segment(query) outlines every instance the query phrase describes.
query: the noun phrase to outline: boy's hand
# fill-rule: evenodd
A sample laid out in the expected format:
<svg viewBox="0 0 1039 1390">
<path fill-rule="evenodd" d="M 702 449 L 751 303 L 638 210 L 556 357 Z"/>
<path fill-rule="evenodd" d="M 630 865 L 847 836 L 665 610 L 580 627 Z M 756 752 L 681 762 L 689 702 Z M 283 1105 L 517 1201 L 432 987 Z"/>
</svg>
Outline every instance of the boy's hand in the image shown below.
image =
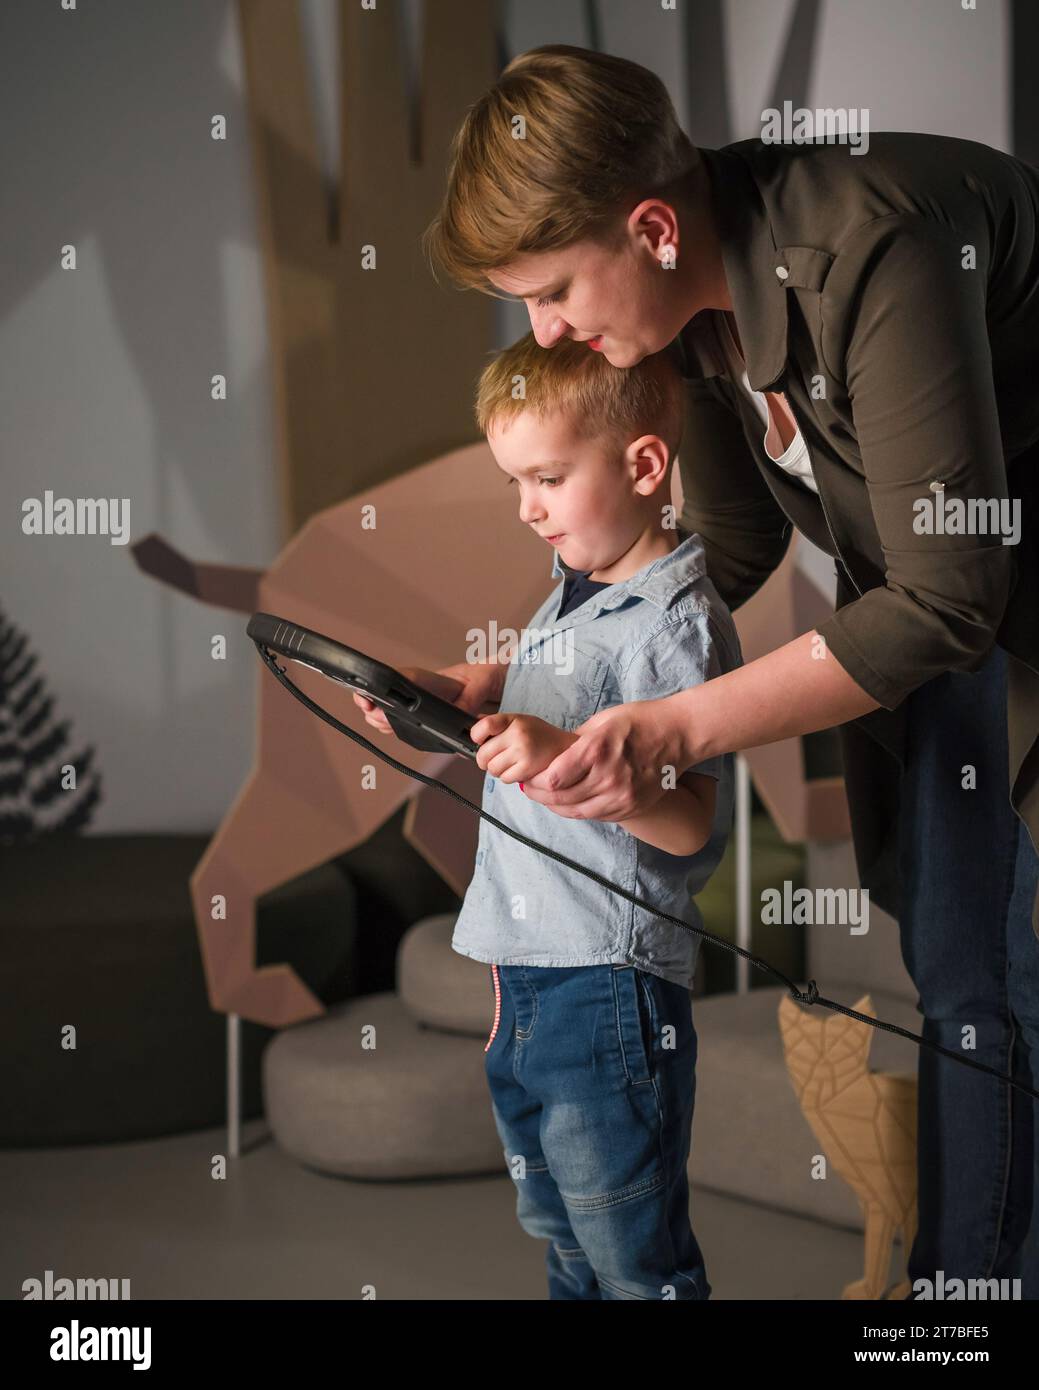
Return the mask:
<svg viewBox="0 0 1039 1390">
<path fill-rule="evenodd" d="M 423 668 L 411 667 L 400 668 L 400 673 L 411 683 L 429 691 L 440 697 L 453 702 L 462 687 L 456 682 L 445 683 L 434 673 Z M 365 714 L 365 722 L 382 733 L 393 733 L 383 706 L 355 691 L 353 695 L 354 702 Z"/>
<path fill-rule="evenodd" d="M 494 705 L 499 702 L 506 668 L 489 664 L 459 663 L 436 672 L 414 667 L 401 668 L 401 674 L 412 683 L 475 716 L 480 715 L 486 705 Z M 357 692 L 353 692 L 354 703 L 364 711 L 366 723 L 383 733 L 392 733 L 384 708 Z"/>
<path fill-rule="evenodd" d="M 481 747 L 476 760 L 481 769 L 505 783 L 512 783 L 532 778 L 549 765 L 561 753 L 577 740 L 576 735 L 529 714 L 496 713 L 483 718 L 471 728 L 470 738 Z"/>
</svg>

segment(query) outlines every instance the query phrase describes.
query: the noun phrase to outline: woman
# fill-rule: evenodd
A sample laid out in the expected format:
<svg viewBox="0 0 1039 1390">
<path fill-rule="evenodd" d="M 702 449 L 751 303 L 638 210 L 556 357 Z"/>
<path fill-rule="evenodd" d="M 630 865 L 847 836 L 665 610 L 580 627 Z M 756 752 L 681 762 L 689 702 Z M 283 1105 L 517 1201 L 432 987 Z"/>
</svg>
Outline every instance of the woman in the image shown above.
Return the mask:
<svg viewBox="0 0 1039 1390">
<path fill-rule="evenodd" d="M 460 284 L 522 299 L 543 347 L 570 336 L 622 369 L 678 339 L 686 361 L 689 397 L 681 458 L 686 527 L 703 537 L 711 579 L 732 608 L 749 598 L 781 561 L 794 526 L 836 559 L 837 612 L 819 627 L 739 670 L 664 700 L 612 707 L 582 725 L 580 739 L 524 789 L 559 816 L 618 821 L 647 809 L 661 796 L 660 770 L 840 724 L 859 873 L 874 900 L 898 916 L 904 960 L 919 992 L 925 1036 L 995 1068 L 1039 1081 L 1039 617 L 1039 244 L 1039 171 L 983 145 L 920 134 L 873 134 L 866 156 L 836 144 L 777 146 L 749 140 L 720 150 L 695 149 L 681 131 L 661 81 L 630 61 L 560 45 L 521 54 L 470 112 L 455 138 L 444 205 L 427 234 L 431 256 Z M 1025 1248 L 1035 1192 L 1037 1110 L 1026 1094 L 923 1048 L 920 1055 L 919 1228 L 909 1263 L 910 1279 L 1021 1277 L 1023 1297 L 1039 1297 L 1038 1241 Z M 493 727 L 479 722 L 472 735 L 480 743 Z"/>
</svg>

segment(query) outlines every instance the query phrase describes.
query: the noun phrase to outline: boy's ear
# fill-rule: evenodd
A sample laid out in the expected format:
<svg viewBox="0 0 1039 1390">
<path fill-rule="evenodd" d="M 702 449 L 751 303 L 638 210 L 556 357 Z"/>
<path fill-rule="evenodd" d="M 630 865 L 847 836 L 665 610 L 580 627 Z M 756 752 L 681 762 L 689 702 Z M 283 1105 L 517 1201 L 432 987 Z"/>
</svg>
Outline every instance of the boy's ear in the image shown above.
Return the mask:
<svg viewBox="0 0 1039 1390">
<path fill-rule="evenodd" d="M 640 454 L 644 454 L 647 447 L 643 442 L 648 439 L 656 441 L 654 448 L 662 459 L 662 466 L 660 470 L 656 486 L 666 486 L 669 478 L 671 459 L 670 450 L 665 440 L 659 435 L 647 433 L 631 441 L 626 452 L 626 458 L 634 462 Z"/>
</svg>

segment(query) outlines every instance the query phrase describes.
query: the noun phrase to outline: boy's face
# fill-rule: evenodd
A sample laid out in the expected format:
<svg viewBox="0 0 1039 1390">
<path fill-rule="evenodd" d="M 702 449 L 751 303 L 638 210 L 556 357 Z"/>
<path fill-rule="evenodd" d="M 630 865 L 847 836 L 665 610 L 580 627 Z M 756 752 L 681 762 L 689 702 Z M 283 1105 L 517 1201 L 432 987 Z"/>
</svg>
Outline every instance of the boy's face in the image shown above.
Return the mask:
<svg viewBox="0 0 1039 1390">
<path fill-rule="evenodd" d="M 489 282 L 505 293 L 517 296 L 527 304 L 534 336 L 541 347 L 550 348 L 563 337 L 589 343 L 589 350 L 599 350 L 614 367 L 630 367 L 673 341 L 695 310 L 689 294 L 696 295 L 687 253 L 670 269 L 664 269 L 660 258 L 678 235 L 666 214 L 656 217 L 652 210 L 666 208 L 665 204 L 647 203 L 634 210 L 611 247 L 586 238 L 560 250 L 522 254 L 505 266 L 488 273 Z"/>
<path fill-rule="evenodd" d="M 667 468 L 667 449 L 663 442 L 647 435 L 628 446 L 574 431 L 565 416 L 557 412 L 539 419 L 533 410 L 525 410 L 508 422 L 492 422 L 486 438 L 500 468 L 509 475 L 506 485 L 518 492 L 520 520 L 558 550 L 562 559 L 573 568 L 587 572 L 603 568 L 631 545 L 635 531 L 645 523 L 644 500 L 656 487 L 635 487 L 636 482 Z"/>
</svg>

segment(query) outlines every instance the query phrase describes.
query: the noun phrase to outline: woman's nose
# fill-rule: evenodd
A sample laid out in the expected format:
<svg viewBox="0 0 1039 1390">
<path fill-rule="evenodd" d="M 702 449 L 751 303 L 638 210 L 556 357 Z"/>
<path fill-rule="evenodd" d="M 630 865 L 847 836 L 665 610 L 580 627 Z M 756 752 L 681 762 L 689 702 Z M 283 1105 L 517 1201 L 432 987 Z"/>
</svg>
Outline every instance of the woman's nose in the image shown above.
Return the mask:
<svg viewBox="0 0 1039 1390">
<path fill-rule="evenodd" d="M 528 310 L 535 339 L 541 348 L 550 348 L 565 335 L 569 327 L 566 321 L 557 312 L 550 308 L 540 309 L 533 304 L 528 304 Z"/>
</svg>

